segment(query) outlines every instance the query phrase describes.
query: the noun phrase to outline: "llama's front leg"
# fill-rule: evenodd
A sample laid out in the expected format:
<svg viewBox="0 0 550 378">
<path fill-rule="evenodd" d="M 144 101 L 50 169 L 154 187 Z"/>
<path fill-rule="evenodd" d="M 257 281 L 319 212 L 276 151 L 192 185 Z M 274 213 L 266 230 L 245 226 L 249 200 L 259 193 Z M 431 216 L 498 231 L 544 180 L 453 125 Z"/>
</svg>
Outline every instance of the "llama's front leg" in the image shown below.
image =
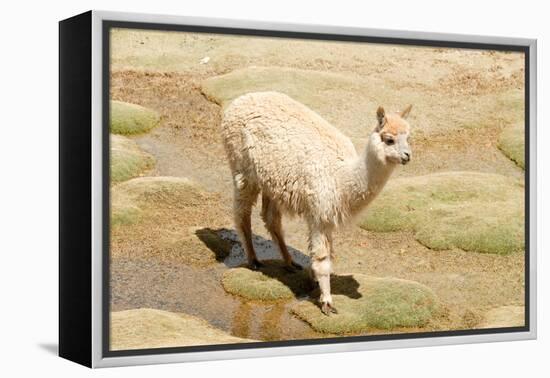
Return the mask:
<svg viewBox="0 0 550 378">
<path fill-rule="evenodd" d="M 320 290 L 320 299 L 321 311 L 326 315 L 330 315 L 330 313 L 337 313 L 337 311 L 333 304 L 330 286 L 330 275 L 332 270 L 330 252 L 330 238 L 328 233 L 315 230 L 310 231 L 309 250 L 312 261 L 311 267 L 314 275 L 314 279 L 318 282 Z"/>
</svg>

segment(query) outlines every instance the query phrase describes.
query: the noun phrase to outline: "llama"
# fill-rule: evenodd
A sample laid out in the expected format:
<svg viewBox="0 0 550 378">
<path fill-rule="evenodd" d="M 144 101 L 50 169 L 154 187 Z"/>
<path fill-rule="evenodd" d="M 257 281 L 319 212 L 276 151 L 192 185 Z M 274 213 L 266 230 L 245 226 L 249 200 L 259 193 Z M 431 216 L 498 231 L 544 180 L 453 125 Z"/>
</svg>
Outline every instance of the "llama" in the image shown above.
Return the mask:
<svg viewBox="0 0 550 378">
<path fill-rule="evenodd" d="M 234 195 L 234 216 L 237 233 L 247 255 L 249 267 L 255 270 L 262 266 L 256 256 L 252 242 L 251 211 L 260 193 L 262 197 L 261 215 L 266 227 L 283 258 L 289 270 L 302 268 L 292 260 L 284 240 L 281 220 L 282 214 L 297 215 L 306 220 L 309 229 L 308 250 L 311 260 L 312 279 L 318 283 L 321 292 L 319 300 L 322 312 L 326 315 L 337 312 L 333 304 L 330 290 L 331 258 L 334 254 L 332 236 L 335 229 L 349 220 L 372 201 L 382 189 L 397 164 L 407 164 L 411 159 L 411 150 L 409 144 L 409 123 L 405 120 L 411 109 L 410 105 L 401 112 L 387 115 L 381 106 L 377 111 L 377 125 L 369 138 L 363 154 L 358 154 L 349 139 L 315 112 L 284 94 L 273 92 L 258 92 L 239 96 L 223 111 L 222 134 L 224 145 L 233 177 Z"/>
</svg>

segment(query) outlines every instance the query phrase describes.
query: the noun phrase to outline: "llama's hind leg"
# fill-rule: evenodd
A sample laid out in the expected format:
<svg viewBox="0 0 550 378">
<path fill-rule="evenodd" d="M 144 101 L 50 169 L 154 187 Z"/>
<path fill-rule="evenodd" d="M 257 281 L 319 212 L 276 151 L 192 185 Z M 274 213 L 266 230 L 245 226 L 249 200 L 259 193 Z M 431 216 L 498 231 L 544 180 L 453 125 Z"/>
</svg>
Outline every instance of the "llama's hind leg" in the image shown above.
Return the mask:
<svg viewBox="0 0 550 378">
<path fill-rule="evenodd" d="M 316 229 L 310 230 L 309 243 L 309 250 L 312 261 L 311 269 L 313 273 L 314 279 L 318 282 L 320 290 L 320 299 L 321 311 L 326 315 L 330 315 L 330 313 L 337 313 L 337 311 L 333 304 L 331 293 L 330 276 L 332 271 L 331 254 L 331 239 L 330 232 L 326 232 Z"/>
<path fill-rule="evenodd" d="M 255 270 L 263 266 L 258 260 L 252 243 L 251 214 L 252 208 L 257 198 L 260 189 L 249 183 L 244 183 L 236 179 L 235 178 L 234 197 L 234 213 L 236 230 L 238 234 L 242 246 L 246 253 L 249 267 Z"/>
<path fill-rule="evenodd" d="M 276 243 L 286 265 L 287 270 L 292 272 L 297 269 L 301 271 L 302 267 L 300 265 L 294 262 L 289 252 L 285 242 L 282 227 L 282 215 L 276 203 L 264 194 L 262 197 L 262 210 L 261 215 L 266 228 L 269 232 L 274 243 Z"/>
</svg>

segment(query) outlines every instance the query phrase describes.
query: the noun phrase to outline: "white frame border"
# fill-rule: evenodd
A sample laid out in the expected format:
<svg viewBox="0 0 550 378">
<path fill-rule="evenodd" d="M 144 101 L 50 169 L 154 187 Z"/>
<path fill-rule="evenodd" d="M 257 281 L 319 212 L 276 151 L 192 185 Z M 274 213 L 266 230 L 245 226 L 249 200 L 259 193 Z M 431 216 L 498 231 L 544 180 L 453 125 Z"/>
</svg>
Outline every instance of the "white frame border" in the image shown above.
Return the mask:
<svg viewBox="0 0 550 378">
<path fill-rule="evenodd" d="M 301 24 L 273 23 L 237 20 L 101 11 L 92 11 L 92 212 L 92 367 L 107 367 L 229 359 L 292 355 L 412 347 L 536 339 L 537 320 L 536 271 L 537 231 L 537 130 L 536 126 L 537 118 L 537 40 L 531 39 L 403 31 Z M 102 357 L 102 254 L 102 188 L 102 66 L 102 22 L 106 20 L 165 24 L 175 24 L 232 28 L 363 36 L 390 38 L 423 39 L 436 41 L 516 45 L 529 47 L 530 55 L 530 165 L 530 251 L 530 331 L 476 335 L 462 335 L 411 339 L 389 340 L 295 346 L 290 346 L 197 352 L 189 352 L 117 357 Z"/>
</svg>

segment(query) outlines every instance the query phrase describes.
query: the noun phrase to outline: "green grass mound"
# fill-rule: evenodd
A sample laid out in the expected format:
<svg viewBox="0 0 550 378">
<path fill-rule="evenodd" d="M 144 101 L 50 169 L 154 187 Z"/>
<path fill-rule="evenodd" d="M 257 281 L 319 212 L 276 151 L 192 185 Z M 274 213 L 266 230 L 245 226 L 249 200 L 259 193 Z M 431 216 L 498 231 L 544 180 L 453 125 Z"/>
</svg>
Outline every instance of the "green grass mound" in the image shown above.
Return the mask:
<svg viewBox="0 0 550 378">
<path fill-rule="evenodd" d="M 324 315 L 317 304 L 310 301 L 297 302 L 291 309 L 292 313 L 308 323 L 316 331 L 333 334 L 346 334 L 366 332 L 370 329 L 391 329 L 397 327 L 423 327 L 436 314 L 439 306 L 437 298 L 430 288 L 416 282 L 393 278 L 379 278 L 358 274 L 335 276 L 331 277 L 331 291 L 333 295 L 333 303 L 339 313 L 328 316 Z M 319 294 L 314 292 L 314 297 Z"/>
<path fill-rule="evenodd" d="M 137 222 L 141 219 L 142 213 L 141 209 L 130 201 L 123 200 L 117 199 L 111 206 L 111 226 L 125 225 L 129 225 L 133 224 Z"/>
<path fill-rule="evenodd" d="M 209 78 L 202 83 L 202 91 L 211 100 L 221 105 L 226 105 L 234 99 L 249 92 L 266 91 L 276 91 L 284 93 L 301 102 L 314 108 L 323 101 L 322 91 L 334 91 L 345 88 L 357 87 L 356 82 L 352 77 L 341 74 L 290 68 L 270 67 L 251 67 L 243 69 L 238 69 L 227 74 Z"/>
<path fill-rule="evenodd" d="M 199 217 L 197 210 L 204 206 L 204 202 L 209 198 L 209 195 L 201 190 L 198 186 L 191 181 L 185 178 L 173 177 L 142 177 L 129 180 L 118 185 L 112 189 L 111 212 L 111 221 L 113 225 L 124 224 L 130 224 L 138 222 L 141 218 L 144 212 L 161 214 L 171 210 L 177 211 L 179 209 L 189 210 L 189 217 Z"/>
<path fill-rule="evenodd" d="M 250 67 L 242 69 L 238 69 L 223 75 L 208 78 L 202 82 L 201 89 L 204 95 L 210 100 L 224 107 L 236 98 L 247 93 L 263 91 L 274 91 L 283 93 L 313 110 L 340 129 L 344 133 L 352 138 L 362 138 L 366 136 L 365 117 L 370 115 L 373 122 L 376 110 L 377 102 L 367 98 L 369 93 L 380 88 L 376 79 L 367 81 L 363 77 L 348 73 L 340 73 L 283 67 Z M 386 98 L 381 98 L 376 101 L 386 101 Z"/>
<path fill-rule="evenodd" d="M 204 320 L 190 315 L 143 308 L 115 312 L 111 312 L 111 346 L 111 350 L 123 350 L 170 347 L 235 343 L 252 342 L 256 340 L 245 339 L 232 336 L 225 332 L 215 328 Z"/>
<path fill-rule="evenodd" d="M 110 162 L 111 166 L 111 182 L 116 183 L 121 182 L 138 176 L 143 172 L 153 167 L 154 163 L 154 158 L 149 154 L 143 151 L 133 140 L 117 135 L 111 135 L 111 158 Z"/>
<path fill-rule="evenodd" d="M 311 284 L 307 270 L 302 270 L 291 273 L 284 269 L 284 264 L 282 261 L 270 260 L 262 262 L 266 265 L 258 271 L 253 271 L 246 267 L 233 268 L 226 271 L 223 276 L 222 283 L 224 288 L 228 293 L 248 299 L 253 300 L 271 301 L 280 300 L 288 300 L 307 293 L 311 288 Z"/>
<path fill-rule="evenodd" d="M 111 132 L 117 134 L 130 135 L 144 133 L 158 125 L 160 121 L 160 117 L 158 113 L 154 111 L 138 105 L 117 101 L 111 101 L 111 122 L 110 126 Z"/>
<path fill-rule="evenodd" d="M 363 229 L 382 232 L 405 230 L 413 231 L 417 240 L 424 245 L 434 250 L 445 250 L 454 248 L 485 253 L 506 254 L 524 250 L 524 186 L 521 181 L 500 175 L 471 172 L 447 172 L 422 176 L 397 179 L 390 181 L 376 200 L 370 206 L 360 224 Z"/>
<path fill-rule="evenodd" d="M 516 123 L 504 129 L 499 137 L 498 144 L 499 149 L 510 159 L 523 169 L 525 168 L 525 132 L 522 124 Z"/>
<path fill-rule="evenodd" d="M 273 91 L 284 93 L 296 100 L 327 116 L 331 115 L 334 110 L 330 105 L 327 92 L 335 93 L 337 91 L 347 92 L 360 89 L 355 77 L 342 74 L 298 69 L 294 68 L 270 67 L 249 67 L 236 70 L 224 75 L 211 77 L 203 81 L 201 89 L 208 99 L 221 105 L 226 106 L 237 97 L 250 92 Z"/>
</svg>

